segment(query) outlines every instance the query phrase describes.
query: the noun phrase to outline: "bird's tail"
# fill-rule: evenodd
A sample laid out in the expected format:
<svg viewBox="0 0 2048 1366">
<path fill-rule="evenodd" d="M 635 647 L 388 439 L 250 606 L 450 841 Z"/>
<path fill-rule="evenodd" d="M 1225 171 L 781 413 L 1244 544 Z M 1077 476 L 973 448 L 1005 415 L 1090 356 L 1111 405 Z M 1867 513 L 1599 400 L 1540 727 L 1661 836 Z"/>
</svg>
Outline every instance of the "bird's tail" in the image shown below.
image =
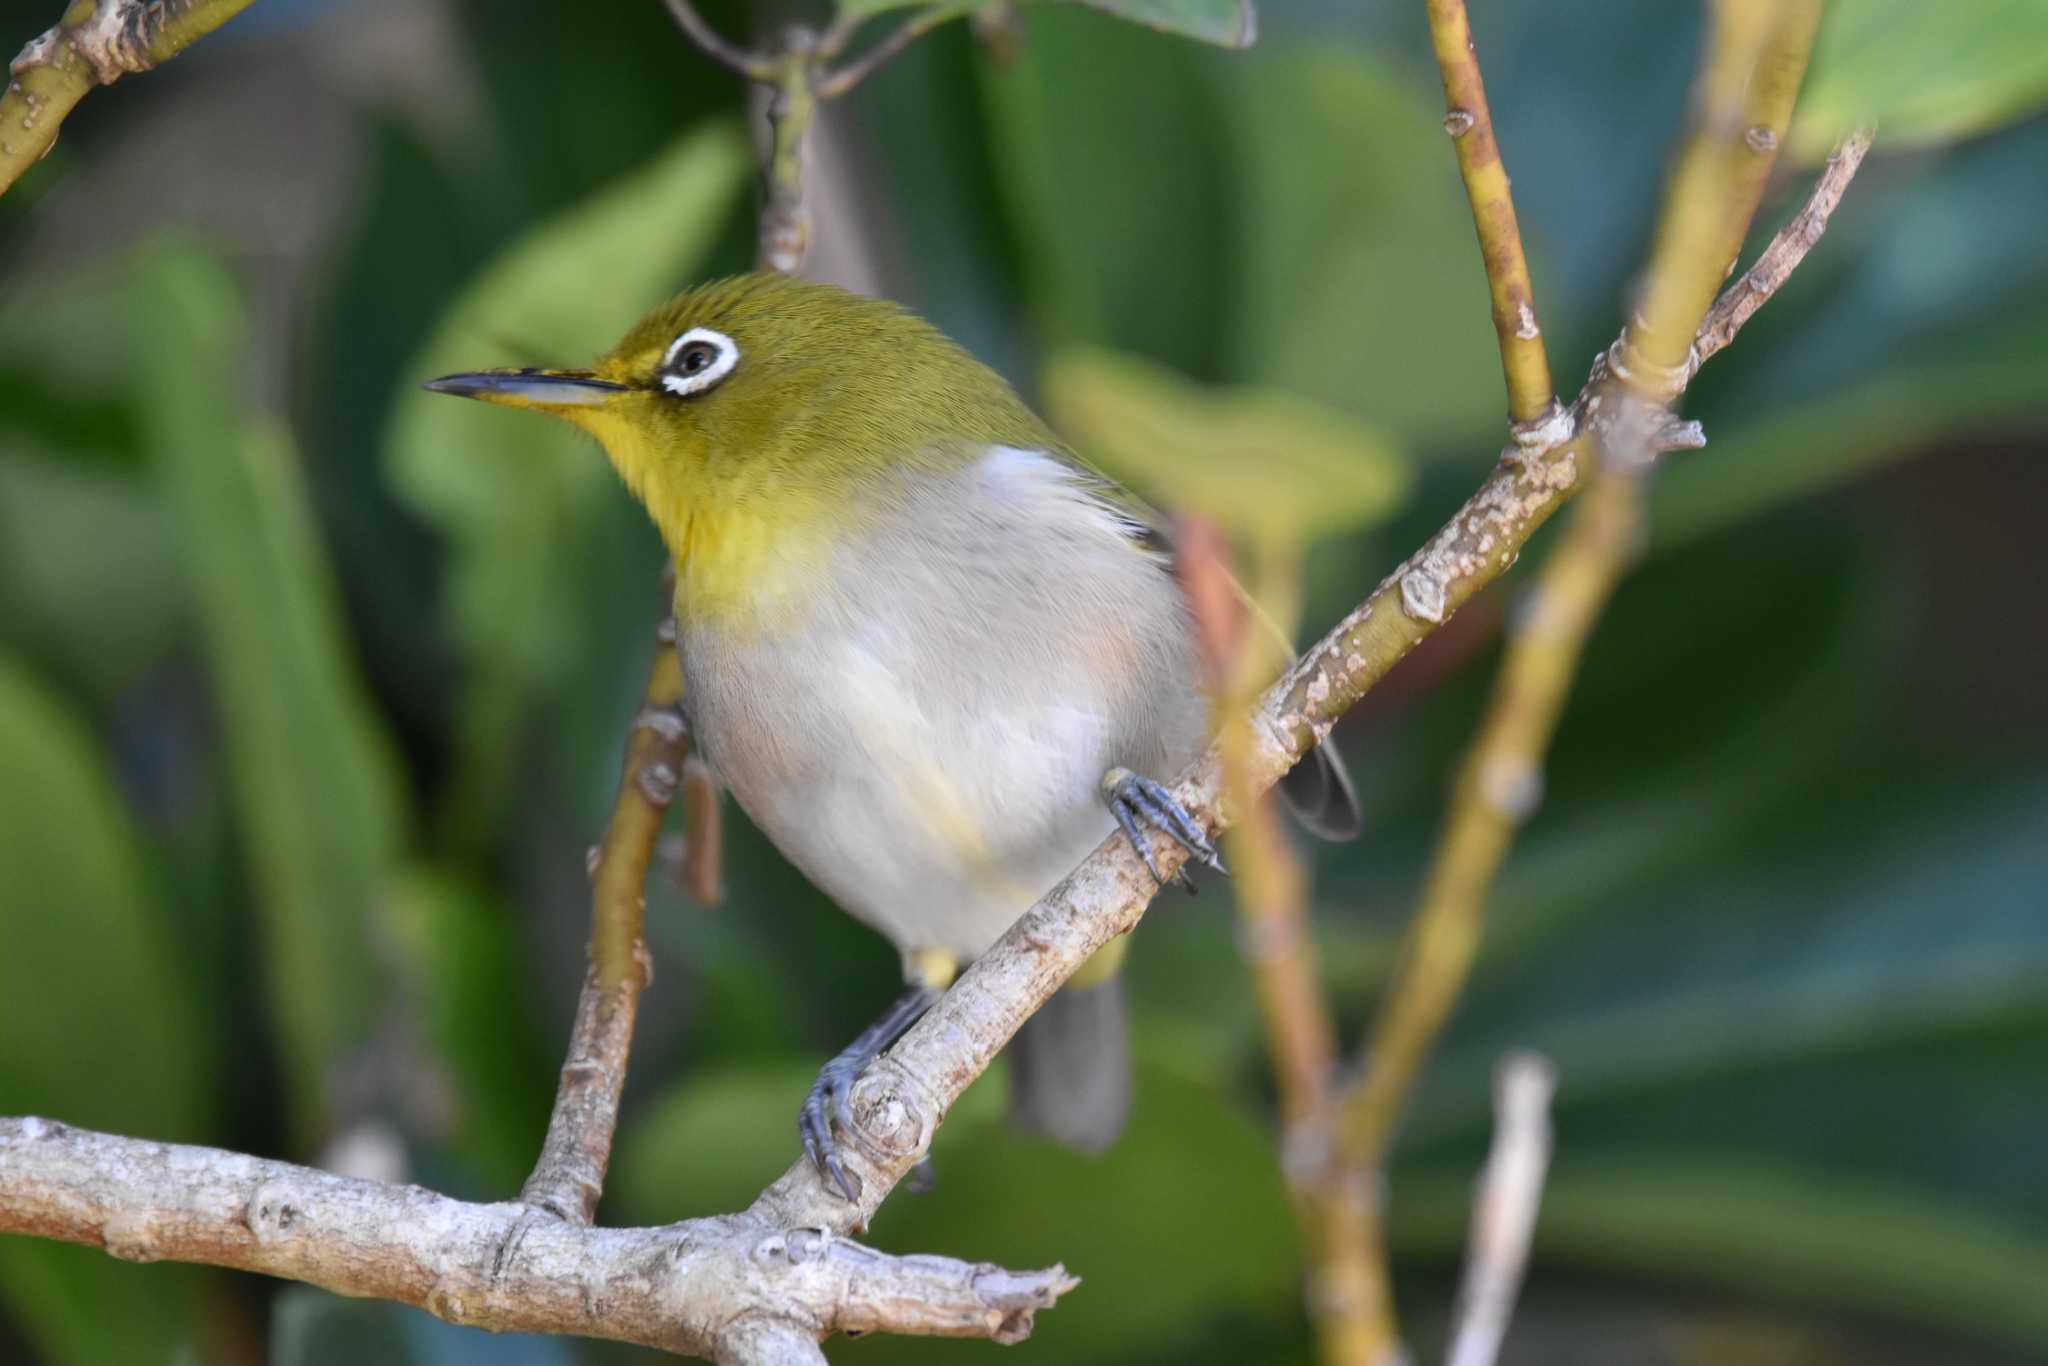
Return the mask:
<svg viewBox="0 0 2048 1366">
<path fill-rule="evenodd" d="M 1114 973 L 1090 985 L 1069 985 L 1056 993 L 1021 1028 L 1009 1046 L 1012 1125 L 1021 1131 L 1044 1135 L 1070 1147 L 1093 1154 L 1107 1147 L 1122 1131 L 1130 1108 L 1131 1088 L 1127 1014 L 1121 975 Z"/>
</svg>

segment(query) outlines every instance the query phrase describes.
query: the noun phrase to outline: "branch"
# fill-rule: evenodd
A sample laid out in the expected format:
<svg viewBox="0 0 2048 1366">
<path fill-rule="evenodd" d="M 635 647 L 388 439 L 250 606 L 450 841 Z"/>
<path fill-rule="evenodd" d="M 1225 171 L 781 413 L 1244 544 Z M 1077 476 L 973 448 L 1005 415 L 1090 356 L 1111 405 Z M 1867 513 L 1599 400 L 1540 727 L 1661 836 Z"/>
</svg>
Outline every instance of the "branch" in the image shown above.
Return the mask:
<svg viewBox="0 0 2048 1366">
<path fill-rule="evenodd" d="M 1553 560 L 1505 660 L 1495 697 L 1453 798 L 1452 810 L 1395 985 L 1381 1014 L 1368 1055 L 1371 1064 L 1346 1107 L 1344 1144 L 1352 1160 L 1380 1163 L 1416 1074 L 1460 989 L 1476 949 L 1479 915 L 1515 827 L 1533 809 L 1541 787 L 1540 766 L 1583 644 L 1635 541 L 1637 515 L 1632 489 L 1620 484 L 1593 505 Z M 1815 0 L 1778 7 L 1773 0 L 1734 0 L 1719 7 L 1696 121 L 1667 205 L 1641 312 L 1607 356 L 1616 384 L 1599 369 L 1573 407 L 1578 422 L 1599 434 L 1611 464 L 1632 471 L 1664 440 L 1692 440 L 1669 425 L 1668 407 L 1695 373 L 1690 338 L 1706 323 L 1707 302 L 1739 248 L 1790 114 L 1819 10 Z M 1685 323 L 1686 347 L 1669 346 L 1675 312 L 1700 300 Z M 1654 411 L 1633 407 L 1623 387 L 1648 390 Z"/>
<path fill-rule="evenodd" d="M 0 194 L 51 150 L 62 121 L 93 86 L 111 84 L 122 75 L 150 70 L 245 9 L 252 0 L 72 0 L 59 23 L 28 43 L 10 64 L 11 79 L 0 97 Z"/>
<path fill-rule="evenodd" d="M 1500 155 L 1464 0 L 1428 0 L 1428 18 L 1447 103 L 1444 127 L 1453 139 L 1459 168 L 1473 215 L 1492 301 L 1492 313 L 1508 392 L 1510 419 L 1519 440 L 1556 440 L 1554 430 L 1545 429 L 1561 416 L 1534 306 L 1533 289 L 1504 164 Z"/>
<path fill-rule="evenodd" d="M 199 1262 L 299 1280 L 343 1294 L 412 1304 L 450 1322 L 503 1331 L 581 1334 L 734 1362 L 817 1360 L 816 1339 L 831 1332 L 886 1332 L 1016 1341 L 1029 1334 L 1033 1315 L 1077 1284 L 1060 1266 L 1025 1273 L 933 1256 L 893 1257 L 820 1230 L 774 1228 L 740 1216 L 700 1219 L 658 1228 L 596 1229 L 536 1214 L 519 1203 L 469 1204 L 415 1188 L 383 1185 L 218 1150 L 114 1137 L 33 1118 L 0 1119 L 0 1230 L 95 1246 L 125 1260 Z M 800 1334 L 809 1338 L 810 1355 L 769 1354 L 764 1344 Z"/>
<path fill-rule="evenodd" d="M 1825 233 L 1832 214 L 1861 165 L 1873 141 L 1874 130 L 1868 126 L 1855 128 L 1833 151 L 1820 178 L 1800 212 L 1778 232 L 1750 269 L 1720 296 L 1700 328 L 1694 344 L 1697 366 L 1726 346 L 1752 315 L 1772 298 Z"/>
<path fill-rule="evenodd" d="M 817 84 L 817 93 L 824 99 L 837 98 L 847 93 L 925 34 L 956 17 L 958 12 L 939 5 L 926 10 L 904 23 L 868 50 L 836 70 L 822 76 Z"/>
<path fill-rule="evenodd" d="M 775 80 L 779 65 L 776 58 L 741 48 L 725 40 L 696 10 L 690 0 L 664 0 L 674 21 L 693 45 L 717 62 L 741 77 L 755 82 L 768 83 Z"/>
<path fill-rule="evenodd" d="M 661 827 L 679 782 L 689 744 L 679 706 L 683 682 L 670 628 L 665 620 L 640 711 L 634 719 L 612 812 L 602 843 L 594 851 L 591 957 L 542 1153 L 520 1196 L 524 1203 L 580 1225 L 595 1218 L 613 1145 L 639 999 L 651 972 L 644 942 L 645 887 Z M 692 795 L 715 803 L 716 793 Z"/>
<path fill-rule="evenodd" d="M 1465 1268 L 1446 1366 L 1493 1366 L 1510 1321 L 1528 1257 L 1552 1149 L 1549 1104 L 1555 1088 L 1555 1070 L 1547 1059 L 1526 1052 L 1503 1059 L 1496 1073 L 1494 1090 L 1496 1121 L 1494 1139 L 1473 1206 Z"/>
</svg>

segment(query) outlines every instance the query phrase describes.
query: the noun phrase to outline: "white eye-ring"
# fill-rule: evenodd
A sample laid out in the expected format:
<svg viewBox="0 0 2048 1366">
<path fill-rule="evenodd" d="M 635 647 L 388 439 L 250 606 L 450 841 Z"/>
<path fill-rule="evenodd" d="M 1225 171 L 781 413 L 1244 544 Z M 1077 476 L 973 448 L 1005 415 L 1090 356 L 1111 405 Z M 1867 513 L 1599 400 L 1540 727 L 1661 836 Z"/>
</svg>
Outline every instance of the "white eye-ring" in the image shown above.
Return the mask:
<svg viewBox="0 0 2048 1366">
<path fill-rule="evenodd" d="M 692 327 L 678 337 L 665 354 L 659 372 L 662 389 L 679 396 L 690 396 L 711 388 L 724 379 L 735 367 L 740 355 L 738 345 L 728 336 L 710 328 Z"/>
</svg>

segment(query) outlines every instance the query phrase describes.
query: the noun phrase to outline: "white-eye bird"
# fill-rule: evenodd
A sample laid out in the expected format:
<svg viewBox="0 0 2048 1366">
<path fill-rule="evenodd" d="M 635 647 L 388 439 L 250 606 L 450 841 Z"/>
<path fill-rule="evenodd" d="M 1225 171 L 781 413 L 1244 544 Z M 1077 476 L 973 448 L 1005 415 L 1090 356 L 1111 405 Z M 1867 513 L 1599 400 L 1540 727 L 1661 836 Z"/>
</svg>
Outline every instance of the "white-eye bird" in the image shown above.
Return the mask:
<svg viewBox="0 0 2048 1366">
<path fill-rule="evenodd" d="M 807 878 L 901 951 L 908 992 L 822 1071 L 800 1112 L 799 1130 L 810 1157 L 851 1198 L 834 1131 L 850 1131 L 849 1094 L 858 1073 L 916 1020 L 958 972 L 1118 826 L 1152 862 L 1140 822 L 1157 827 L 1218 868 L 1212 844 L 1160 786 L 1198 756 L 1210 732 L 1189 619 L 1163 536 L 1142 509 L 1077 460 L 999 376 L 901 307 L 776 274 L 758 274 L 703 285 L 653 310 L 589 370 L 491 370 L 432 380 L 429 389 L 552 414 L 591 432 L 658 527 L 676 563 L 674 607 L 692 740 L 751 818 Z M 1011 1049 L 1013 1116 L 1021 1126 L 1093 1151 L 1120 1131 L 1130 1100 L 1118 940 L 1028 1022 Z M 1339 836 L 1356 828 L 1350 786 L 1332 758 L 1298 769 L 1293 802 L 1313 830 Z"/>
</svg>

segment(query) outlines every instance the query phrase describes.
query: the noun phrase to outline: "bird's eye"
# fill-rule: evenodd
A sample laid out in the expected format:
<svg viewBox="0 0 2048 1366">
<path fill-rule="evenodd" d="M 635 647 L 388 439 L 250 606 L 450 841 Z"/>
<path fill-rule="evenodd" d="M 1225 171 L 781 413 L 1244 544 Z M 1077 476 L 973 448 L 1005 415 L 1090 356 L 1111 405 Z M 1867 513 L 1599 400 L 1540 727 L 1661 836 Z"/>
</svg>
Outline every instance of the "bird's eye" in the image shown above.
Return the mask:
<svg viewBox="0 0 2048 1366">
<path fill-rule="evenodd" d="M 665 355 L 659 371 L 660 386 L 666 391 L 677 396 L 688 396 L 699 393 L 717 384 L 734 368 L 739 358 L 739 348 L 731 338 L 713 329 L 693 326 L 675 339 Z"/>
</svg>

